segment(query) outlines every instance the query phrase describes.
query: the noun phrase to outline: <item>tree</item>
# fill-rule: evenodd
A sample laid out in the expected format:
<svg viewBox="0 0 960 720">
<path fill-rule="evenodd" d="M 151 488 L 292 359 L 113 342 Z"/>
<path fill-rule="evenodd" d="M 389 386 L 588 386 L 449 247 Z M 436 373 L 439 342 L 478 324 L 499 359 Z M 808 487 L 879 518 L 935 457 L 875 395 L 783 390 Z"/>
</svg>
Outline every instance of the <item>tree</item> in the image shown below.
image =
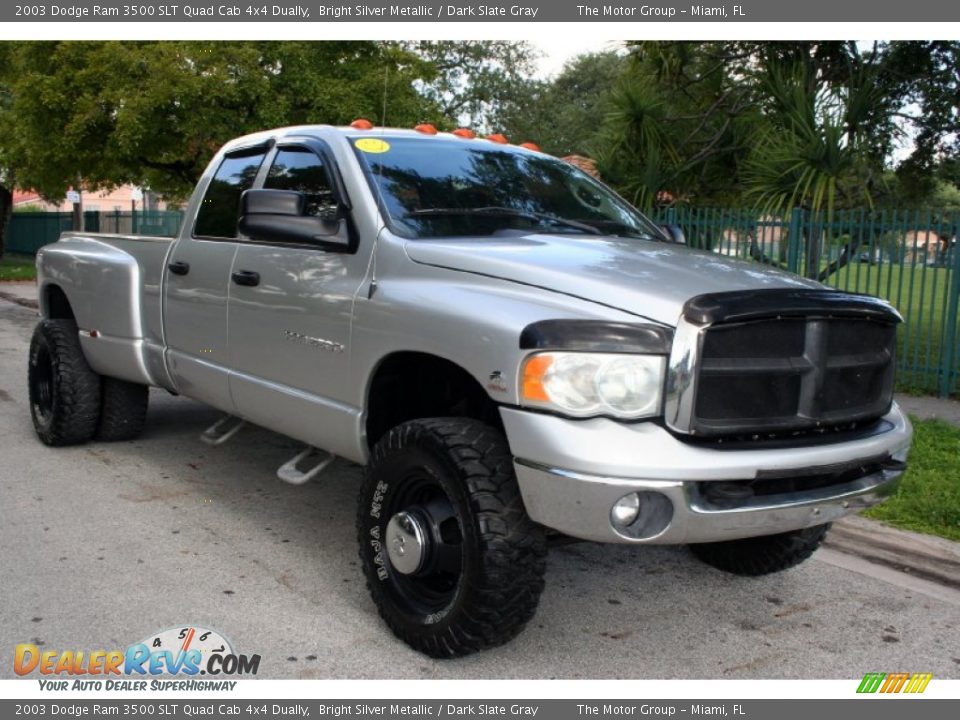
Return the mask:
<svg viewBox="0 0 960 720">
<path fill-rule="evenodd" d="M 440 112 L 416 92 L 413 83 L 428 81 L 435 75 L 428 63 L 393 44 L 362 41 L 327 43 L 299 42 L 62 42 L 20 43 L 10 49 L 13 69 L 11 112 L 16 121 L 8 152 L 21 186 L 34 188 L 47 197 L 59 197 L 81 177 L 88 190 L 133 182 L 171 198 L 186 197 L 215 151 L 230 138 L 271 127 L 309 123 L 345 124 L 362 115 L 380 122 L 386 97 L 387 122 L 411 124 L 424 119 L 440 119 Z"/>
<path fill-rule="evenodd" d="M 637 205 L 649 208 L 666 196 L 685 202 L 707 203 L 728 201 L 740 194 L 738 166 L 761 118 L 754 85 L 746 81 L 747 53 L 731 43 L 630 42 L 630 63 L 614 90 L 597 147 L 597 158 L 603 177 Z"/>
<path fill-rule="evenodd" d="M 769 43 L 724 41 L 703 43 L 643 42 L 629 44 L 633 62 L 614 96 L 604 131 L 604 151 L 599 157 L 602 173 L 633 201 L 648 208 L 662 201 L 728 204 L 745 201 L 769 214 L 781 215 L 795 209 L 814 214 L 825 212 L 828 228 L 834 209 L 871 206 L 905 124 L 911 122 L 941 140 L 950 133 L 956 108 L 943 99 L 952 98 L 956 80 L 946 68 L 956 56 L 953 49 L 937 44 L 876 43 L 869 47 L 855 42 L 797 42 Z M 825 271 L 820 269 L 821 233 L 811 231 L 806 235 L 808 274 L 822 277 L 842 267 L 857 248 L 854 239 Z M 922 99 L 936 104 L 940 114 L 922 121 L 906 112 L 908 104 Z M 780 260 L 762 257 L 762 261 L 780 264 Z"/>
<path fill-rule="evenodd" d="M 15 179 L 9 156 L 9 148 L 0 138 L 0 259 L 2 259 L 5 251 L 5 233 L 12 214 L 13 206 L 13 194 Z M 13 126 L 14 120 L 10 112 L 12 97 L 10 86 L 12 79 L 9 71 L 11 66 L 9 61 L 10 47 L 8 43 L 0 43 L 0 127 L 9 128 Z"/>
<path fill-rule="evenodd" d="M 613 89 L 629 64 L 625 55 L 615 50 L 581 55 L 567 62 L 556 78 L 549 82 L 528 82 L 524 96 L 513 98 L 502 106 L 499 113 L 501 130 L 509 137 L 519 141 L 530 140 L 537 143 L 545 152 L 560 156 L 575 154 L 586 155 L 592 154 L 606 113 L 609 109 Z"/>
<path fill-rule="evenodd" d="M 532 45 L 526 42 L 504 41 L 420 41 L 400 44 L 400 49 L 411 52 L 428 64 L 435 73 L 434 78 L 418 82 L 418 89 L 426 99 L 438 108 L 440 115 L 447 119 L 447 124 L 466 125 L 483 132 L 495 132 L 503 129 L 503 108 L 514 107 L 536 91 L 538 83 L 534 80 L 536 53 Z"/>
<path fill-rule="evenodd" d="M 896 169 L 903 197 L 912 201 L 922 201 L 930 192 L 935 191 L 938 179 L 952 180 L 943 173 L 952 165 L 960 167 L 960 41 L 911 41 L 891 43 L 888 53 L 890 57 L 890 81 L 897 89 L 905 106 L 898 114 L 898 119 L 911 128 L 913 149 Z M 960 185 L 960 177 L 956 177 L 951 181 Z"/>
<path fill-rule="evenodd" d="M 875 73 L 865 69 L 849 76 L 841 87 L 809 81 L 810 67 L 803 65 L 788 67 L 773 65 L 765 70 L 760 86 L 765 94 L 765 112 L 763 126 L 744 163 L 743 174 L 746 196 L 766 211 L 779 213 L 794 208 L 804 208 L 816 213 L 826 209 L 828 221 L 838 203 L 846 207 L 872 205 L 871 190 L 882 177 L 883 159 L 873 143 L 871 116 L 887 101 L 875 81 Z"/>
</svg>

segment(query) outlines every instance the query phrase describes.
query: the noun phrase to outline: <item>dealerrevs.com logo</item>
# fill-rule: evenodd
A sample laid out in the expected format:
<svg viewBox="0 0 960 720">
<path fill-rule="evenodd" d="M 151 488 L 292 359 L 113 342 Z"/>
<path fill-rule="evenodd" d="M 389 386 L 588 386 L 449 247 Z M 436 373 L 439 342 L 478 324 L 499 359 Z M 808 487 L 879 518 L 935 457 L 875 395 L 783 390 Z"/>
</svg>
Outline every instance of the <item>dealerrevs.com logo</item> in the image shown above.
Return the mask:
<svg viewBox="0 0 960 720">
<path fill-rule="evenodd" d="M 261 656 L 236 653 L 228 640 L 217 631 L 194 625 L 185 625 L 155 633 L 123 650 L 48 650 L 29 643 L 18 644 L 15 648 L 13 669 L 18 676 L 38 675 L 42 690 L 232 690 L 237 681 L 224 680 L 224 676 L 253 676 L 258 672 Z"/>
</svg>

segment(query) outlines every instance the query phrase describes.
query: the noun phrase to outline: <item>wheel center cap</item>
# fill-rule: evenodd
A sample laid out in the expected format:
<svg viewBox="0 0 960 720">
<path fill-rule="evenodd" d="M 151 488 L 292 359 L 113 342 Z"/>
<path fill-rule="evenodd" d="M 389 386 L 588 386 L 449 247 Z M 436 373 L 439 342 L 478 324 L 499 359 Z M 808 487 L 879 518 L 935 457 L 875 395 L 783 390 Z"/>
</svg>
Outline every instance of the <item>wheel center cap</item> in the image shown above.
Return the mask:
<svg viewBox="0 0 960 720">
<path fill-rule="evenodd" d="M 387 553 L 392 567 L 399 572 L 406 575 L 415 573 L 422 567 L 426 551 L 426 537 L 421 524 L 414 515 L 406 511 L 402 511 L 392 516 L 388 523 L 386 531 L 386 539 Z"/>
</svg>

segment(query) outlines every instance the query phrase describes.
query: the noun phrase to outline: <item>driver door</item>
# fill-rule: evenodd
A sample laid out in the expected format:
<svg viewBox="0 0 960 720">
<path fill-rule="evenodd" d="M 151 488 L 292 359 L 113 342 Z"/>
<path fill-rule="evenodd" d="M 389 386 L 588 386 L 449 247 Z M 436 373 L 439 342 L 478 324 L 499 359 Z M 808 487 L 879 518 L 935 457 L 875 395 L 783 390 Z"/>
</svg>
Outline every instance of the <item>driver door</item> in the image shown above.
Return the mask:
<svg viewBox="0 0 960 720">
<path fill-rule="evenodd" d="M 238 415 L 333 453 L 341 443 L 350 441 L 361 411 L 348 405 L 350 337 L 354 298 L 366 274 L 367 260 L 355 240 L 347 247 L 337 249 L 293 243 L 288 240 L 244 239 L 240 244 L 232 266 L 228 320 L 231 375 L 230 384 Z M 333 157 L 319 141 L 308 139 L 281 142 L 267 160 L 269 164 L 261 188 L 302 192 L 306 197 L 305 214 L 327 216 L 339 214 L 345 206 L 342 185 L 333 181 L 334 165 Z M 355 232 L 349 217 L 344 218 L 350 232 Z"/>
</svg>

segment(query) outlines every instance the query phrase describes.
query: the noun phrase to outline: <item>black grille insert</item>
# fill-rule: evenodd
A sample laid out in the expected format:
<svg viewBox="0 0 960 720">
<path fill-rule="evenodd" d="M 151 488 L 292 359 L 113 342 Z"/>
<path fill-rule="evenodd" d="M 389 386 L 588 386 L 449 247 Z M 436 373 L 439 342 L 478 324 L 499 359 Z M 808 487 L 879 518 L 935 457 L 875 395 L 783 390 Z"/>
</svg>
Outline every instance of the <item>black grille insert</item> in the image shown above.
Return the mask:
<svg viewBox="0 0 960 720">
<path fill-rule="evenodd" d="M 877 419 L 888 411 L 892 401 L 896 324 L 872 318 L 813 316 L 809 317 L 777 317 L 712 325 L 703 333 L 691 433 L 702 436 L 722 436 L 749 433 L 771 433 L 833 427 Z"/>
<path fill-rule="evenodd" d="M 880 473 L 899 474 L 905 470 L 905 463 L 886 456 L 848 463 L 778 472 L 761 471 L 755 480 L 725 481 L 704 481 L 695 484 L 696 497 L 706 506 L 718 509 L 729 509 L 748 506 L 758 501 L 771 500 L 781 496 L 796 497 L 796 493 L 811 493 L 821 490 L 840 487 Z"/>
</svg>

